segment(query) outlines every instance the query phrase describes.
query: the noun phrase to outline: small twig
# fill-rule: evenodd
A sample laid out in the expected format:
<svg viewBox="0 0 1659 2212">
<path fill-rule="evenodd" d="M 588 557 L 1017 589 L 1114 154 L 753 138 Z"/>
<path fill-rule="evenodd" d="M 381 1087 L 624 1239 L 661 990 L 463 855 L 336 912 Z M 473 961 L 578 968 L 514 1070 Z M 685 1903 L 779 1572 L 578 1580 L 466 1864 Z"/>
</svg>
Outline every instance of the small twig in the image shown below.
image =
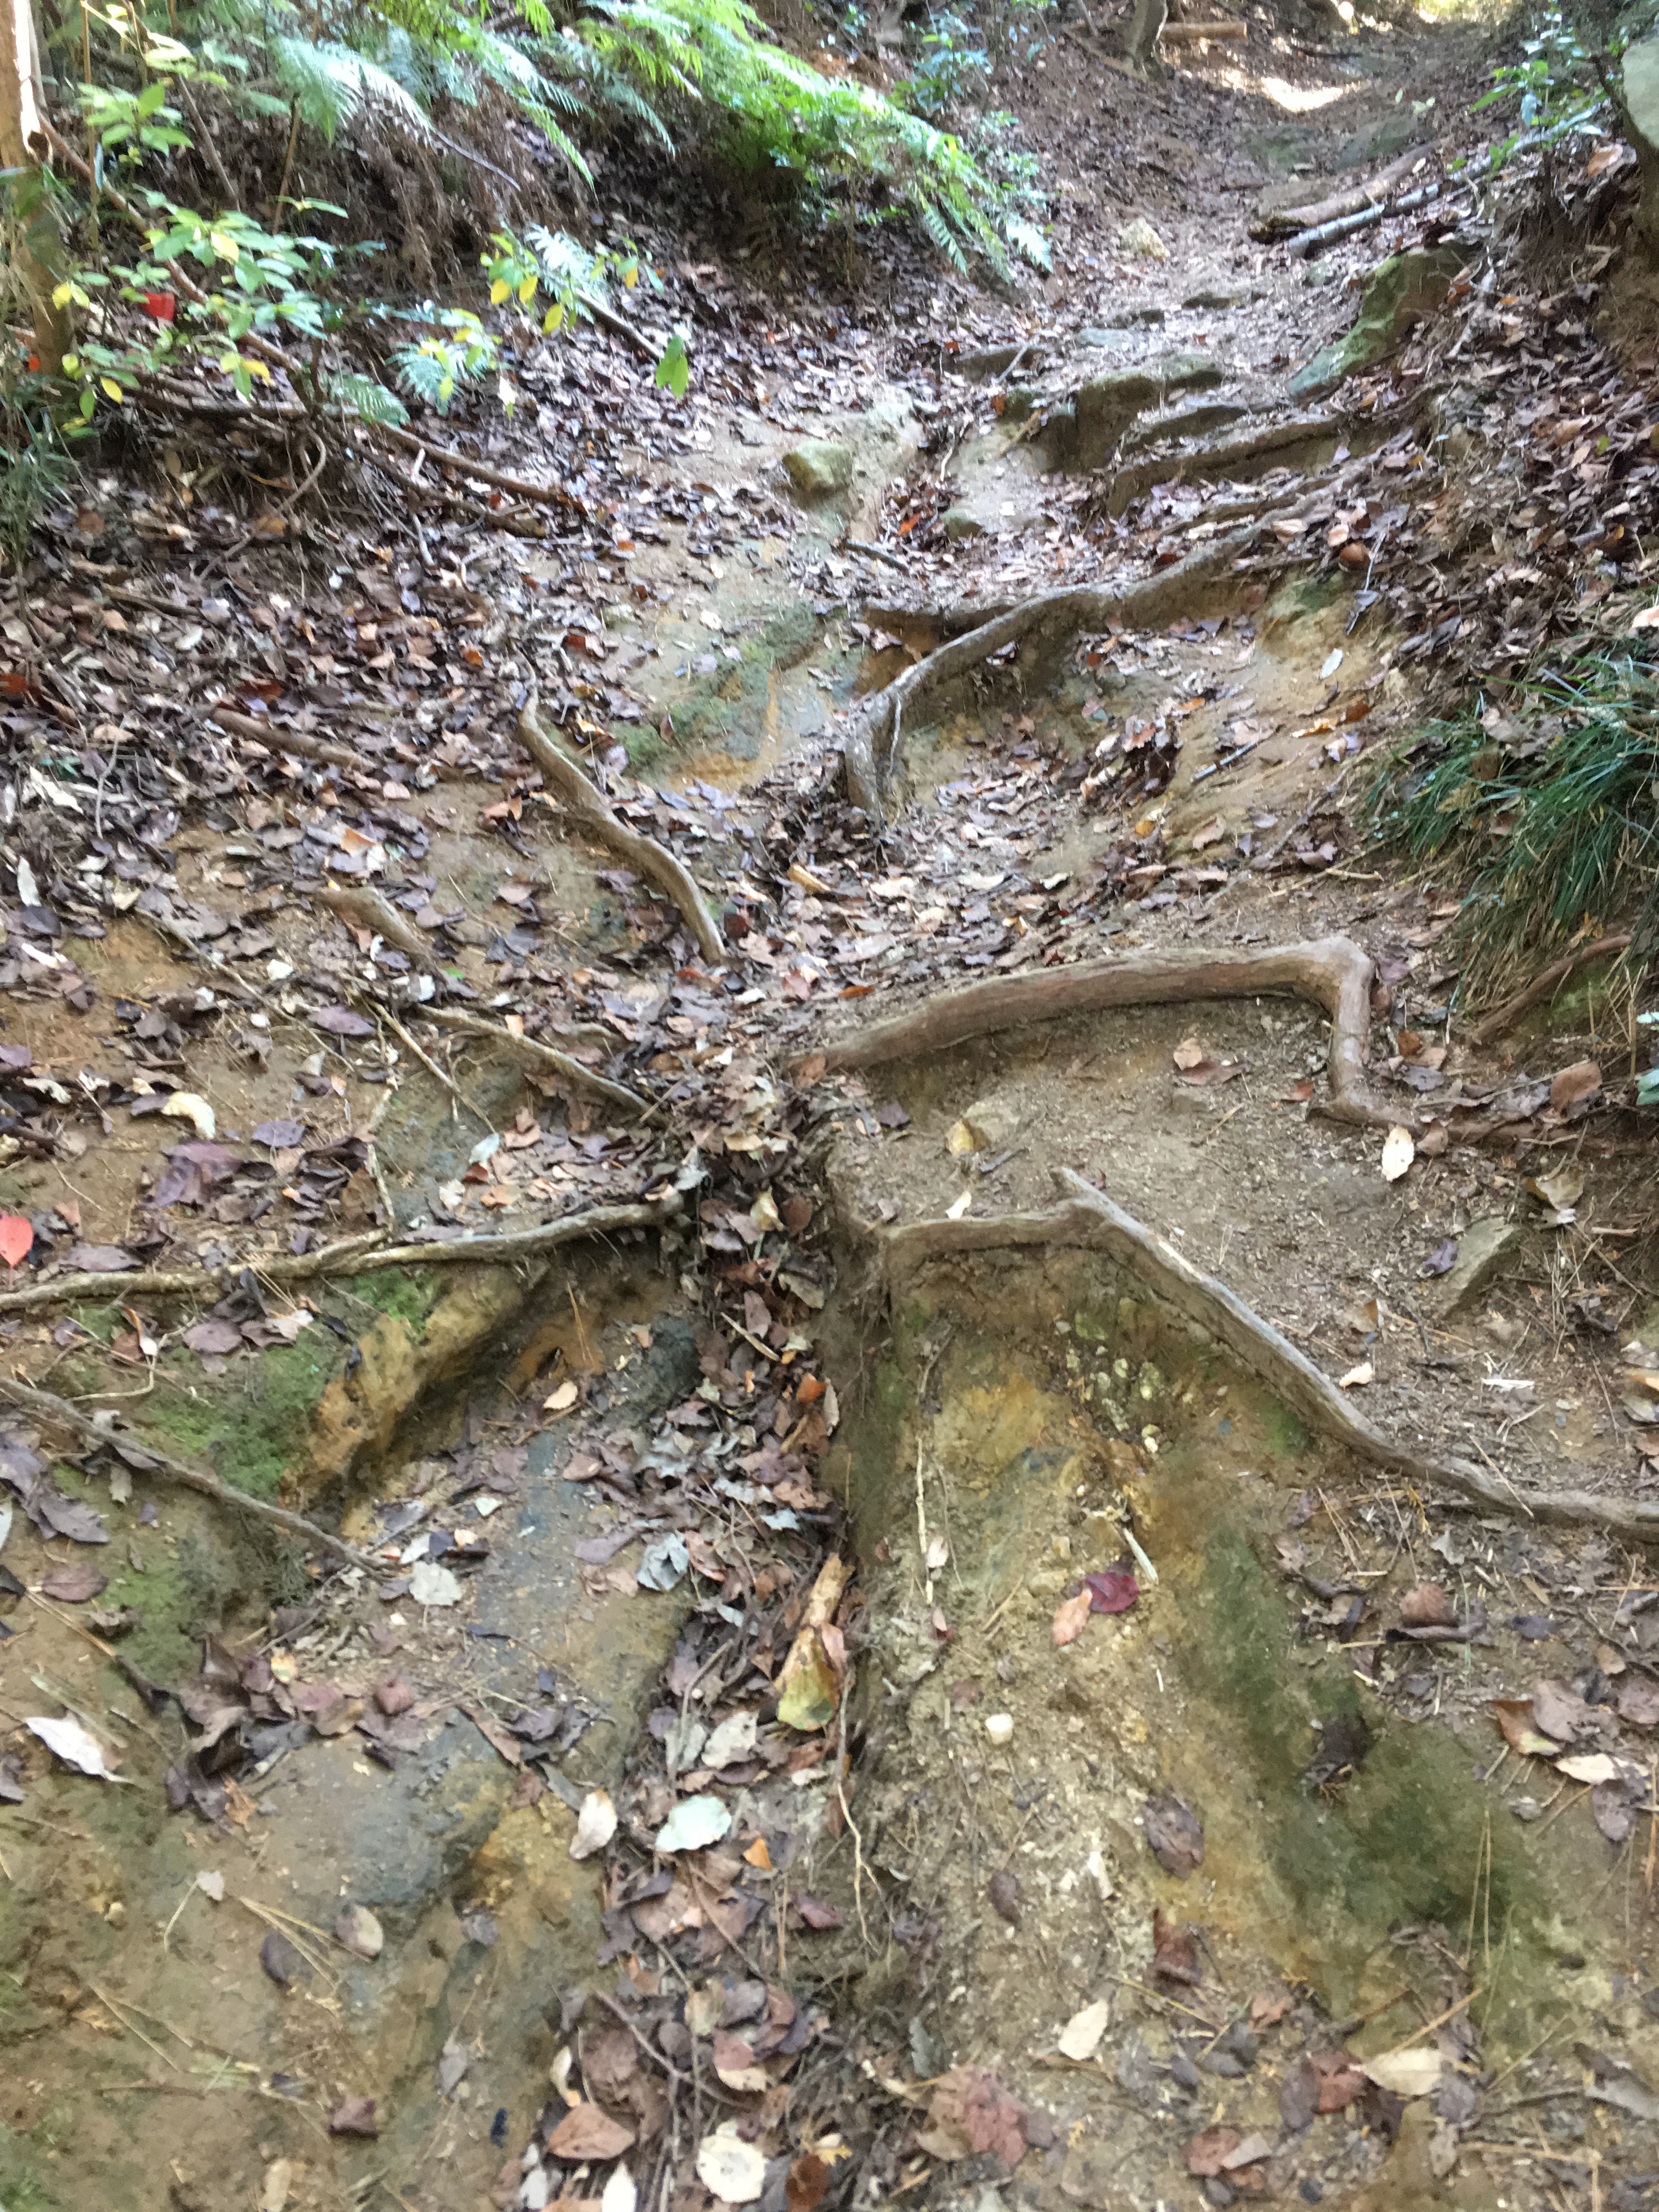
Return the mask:
<svg viewBox="0 0 1659 2212">
<path fill-rule="evenodd" d="M 451 1095 L 493 1135 L 496 1133 L 495 1121 L 463 1091 L 454 1079 L 425 1050 L 406 1029 L 386 1008 L 376 1006 L 375 1011 L 419 1061 Z"/>
<path fill-rule="evenodd" d="M 182 1486 L 232 1508 L 264 1520 L 310 1545 L 317 1547 L 371 1574 L 382 1571 L 375 1561 L 307 1518 L 222 1483 L 216 1476 L 158 1451 L 130 1430 L 118 1433 L 105 1428 L 63 1398 L 0 1374 L 0 1395 L 43 1420 L 57 1423 L 99 1446 L 128 1452 Z"/>
<path fill-rule="evenodd" d="M 421 1018 L 448 1028 L 485 1038 L 527 1066 L 556 1076 L 564 1083 L 587 1090 L 617 1105 L 641 1114 L 650 1109 L 647 1100 L 629 1090 L 593 1072 L 571 1056 L 538 1040 L 517 1035 L 477 1015 L 461 1011 L 422 1006 Z"/>
</svg>

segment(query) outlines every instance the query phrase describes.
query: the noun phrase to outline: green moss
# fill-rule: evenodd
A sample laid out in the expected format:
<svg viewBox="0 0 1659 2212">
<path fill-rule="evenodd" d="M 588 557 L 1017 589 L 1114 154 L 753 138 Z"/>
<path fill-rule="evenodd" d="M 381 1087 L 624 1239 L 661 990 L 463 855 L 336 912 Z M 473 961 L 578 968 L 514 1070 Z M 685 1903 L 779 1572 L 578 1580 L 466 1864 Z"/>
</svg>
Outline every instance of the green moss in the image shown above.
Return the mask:
<svg viewBox="0 0 1659 2212">
<path fill-rule="evenodd" d="M 1265 1424 L 1267 1445 L 1272 1453 L 1282 1457 L 1294 1457 L 1305 1453 L 1310 1448 L 1311 1440 L 1305 1426 L 1295 1413 L 1278 1401 L 1271 1399 L 1267 1405 Z"/>
<path fill-rule="evenodd" d="M 672 709 L 674 743 L 684 748 L 719 748 L 746 759 L 758 754 L 772 675 L 794 667 L 813 650 L 819 635 L 819 621 L 803 603 L 781 610 L 766 623 L 758 638 L 740 647 L 741 659 L 735 666 L 726 663 L 711 675 L 692 680 L 686 697 Z"/>
<path fill-rule="evenodd" d="M 8 2212 L 59 2212 L 66 2200 L 48 2191 L 28 2157 L 25 2139 L 0 2122 L 0 2204 Z"/>
<path fill-rule="evenodd" d="M 211 1468 L 231 1484 L 261 1498 L 274 1498 L 288 1467 L 302 1448 L 312 1415 L 343 1353 L 333 1333 L 314 1325 L 293 1346 L 271 1346 L 254 1362 L 237 1362 L 223 1376 L 185 1382 L 177 1376 L 161 1388 L 143 1426 L 180 1455 Z"/>
<path fill-rule="evenodd" d="M 430 1267 L 418 1270 L 384 1269 L 354 1279 L 357 1297 L 380 1311 L 405 1322 L 418 1336 L 442 1293 L 439 1271 Z"/>
</svg>

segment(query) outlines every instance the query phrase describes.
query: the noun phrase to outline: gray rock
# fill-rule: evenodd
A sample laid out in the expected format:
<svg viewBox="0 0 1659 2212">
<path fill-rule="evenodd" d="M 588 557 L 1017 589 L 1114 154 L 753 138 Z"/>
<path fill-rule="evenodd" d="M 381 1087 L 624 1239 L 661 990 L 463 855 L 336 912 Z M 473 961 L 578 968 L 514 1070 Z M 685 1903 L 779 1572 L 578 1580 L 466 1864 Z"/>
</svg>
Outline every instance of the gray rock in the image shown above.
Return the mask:
<svg viewBox="0 0 1659 2212">
<path fill-rule="evenodd" d="M 1484 1217 L 1473 1222 L 1459 1240 L 1458 1256 L 1452 1268 L 1425 1291 L 1425 1302 L 1437 1320 L 1449 1320 L 1468 1308 L 1517 1256 L 1524 1237 L 1520 1225 L 1498 1217 Z"/>
<path fill-rule="evenodd" d="M 1290 381 L 1289 392 L 1295 398 L 1312 398 L 1332 391 L 1353 373 L 1382 361 L 1395 350 L 1418 321 L 1441 307 L 1449 286 L 1477 251 L 1472 243 L 1448 240 L 1431 249 L 1416 249 L 1389 258 L 1374 267 L 1364 285 L 1360 313 L 1351 330 L 1321 349 Z"/>
<path fill-rule="evenodd" d="M 855 457 L 849 447 L 826 441 L 805 440 L 785 454 L 782 461 L 797 497 L 804 504 L 816 504 L 846 490 L 852 482 Z"/>
<path fill-rule="evenodd" d="M 1622 69 L 1622 84 L 1629 134 L 1639 161 L 1643 193 L 1635 226 L 1650 255 L 1659 258 L 1659 32 L 1632 42 L 1625 54 Z"/>
<path fill-rule="evenodd" d="M 1234 290 L 1217 289 L 1202 289 L 1182 301 L 1182 305 L 1186 311 L 1225 312 L 1247 303 L 1252 295 L 1247 288 Z"/>
<path fill-rule="evenodd" d="M 952 543 L 987 535 L 984 525 L 965 507 L 953 507 L 945 511 L 941 518 L 941 526 L 946 540 Z"/>
<path fill-rule="evenodd" d="M 1053 457 L 1069 471 L 1087 472 L 1103 465 L 1135 417 L 1162 404 L 1171 392 L 1211 389 L 1224 381 L 1224 371 L 1212 361 L 1200 355 L 1169 354 L 1135 367 L 1108 372 L 1081 385 L 1073 399 L 1052 413 L 1044 439 Z"/>
<path fill-rule="evenodd" d="M 1076 334 L 1076 343 L 1082 347 L 1097 350 L 1121 350 L 1127 349 L 1133 343 L 1133 333 L 1122 327 L 1089 326 L 1080 329 Z"/>
<path fill-rule="evenodd" d="M 971 380 L 982 381 L 1001 375 L 1026 348 L 1024 341 L 978 349 L 957 355 L 953 365 L 957 374 Z"/>
<path fill-rule="evenodd" d="M 968 1106 L 960 1119 L 971 1139 L 974 1150 L 992 1152 L 1002 1150 L 1012 1141 L 1020 1127 L 1018 1115 L 1010 1107 L 994 1100 L 982 1100 Z"/>
<path fill-rule="evenodd" d="M 1125 453 L 1137 452 L 1166 440 L 1188 441 L 1201 438 L 1248 417 L 1252 410 L 1243 404 L 1235 402 L 1213 401 L 1165 410 L 1146 416 L 1134 425 L 1122 441 Z"/>
</svg>

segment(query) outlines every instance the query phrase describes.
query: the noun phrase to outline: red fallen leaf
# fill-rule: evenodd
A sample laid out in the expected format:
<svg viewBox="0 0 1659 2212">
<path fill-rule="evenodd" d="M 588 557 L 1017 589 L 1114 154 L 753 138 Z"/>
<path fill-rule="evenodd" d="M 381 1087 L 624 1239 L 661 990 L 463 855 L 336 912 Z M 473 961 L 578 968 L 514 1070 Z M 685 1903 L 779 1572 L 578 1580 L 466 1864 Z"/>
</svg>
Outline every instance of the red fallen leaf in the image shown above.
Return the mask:
<svg viewBox="0 0 1659 2212">
<path fill-rule="evenodd" d="M 1194 1932 L 1167 1918 L 1160 1910 L 1155 1909 L 1153 1917 L 1154 1954 L 1152 1963 L 1155 1972 L 1189 1985 L 1197 1986 L 1201 1979 Z"/>
<path fill-rule="evenodd" d="M 1188 2148 L 1186 2161 L 1188 2171 L 1195 2177 L 1208 2178 L 1221 2175 L 1226 2157 L 1237 2148 L 1242 2139 L 1237 2130 L 1218 2124 L 1206 2127 L 1193 2138 Z"/>
<path fill-rule="evenodd" d="M 838 1928 L 843 1924 L 843 1916 L 832 1905 L 801 1892 L 793 1900 L 801 1917 L 809 1927 L 820 1930 Z"/>
<path fill-rule="evenodd" d="M 1091 1611 L 1103 1613 L 1121 1613 L 1136 1605 L 1139 1594 L 1139 1586 L 1133 1574 L 1124 1570 L 1113 1570 L 1088 1574 L 1083 1579 L 1090 1595 Z"/>
<path fill-rule="evenodd" d="M 1304 1104 L 1310 1102 L 1314 1096 L 1315 1085 L 1311 1079 L 1303 1079 L 1291 1084 L 1283 1092 L 1279 1093 L 1273 1103 L 1297 1103 Z"/>
<path fill-rule="evenodd" d="M 1552 1080 L 1550 1100 L 1552 1108 L 1571 1119 L 1601 1091 L 1602 1082 L 1602 1069 L 1595 1060 L 1583 1060 L 1560 1070 Z"/>
<path fill-rule="evenodd" d="M 1280 1984 L 1264 1989 L 1250 2000 L 1249 2015 L 1251 2025 L 1263 2027 L 1275 2025 L 1285 2017 L 1293 2001 L 1291 1991 Z"/>
<path fill-rule="evenodd" d="M 31 1251 L 34 1239 L 34 1232 L 29 1221 L 21 1215 L 0 1214 L 0 1258 L 3 1258 L 9 1269 L 15 1269 Z"/>
<path fill-rule="evenodd" d="M 161 322 L 170 323 L 174 320 L 176 307 L 176 295 L 170 291 L 144 293 L 143 312 L 152 319 Z"/>
<path fill-rule="evenodd" d="M 330 2133 L 335 2135 L 376 2137 L 380 2131 L 376 2112 L 376 2100 L 370 2097 L 349 2096 L 343 2099 L 330 2116 L 328 2125 Z"/>
<path fill-rule="evenodd" d="M 1367 2077 L 1354 2066 L 1344 2051 L 1312 2053 L 1312 2063 L 1319 2078 L 1318 2110 L 1322 2115 L 1341 2111 L 1364 2094 L 1368 2085 Z"/>
<path fill-rule="evenodd" d="M 1085 1589 L 1061 1602 L 1053 1618 L 1051 1631 L 1053 1644 L 1057 1648 L 1066 1646 L 1081 1633 L 1092 1607 L 1090 1595 Z"/>
</svg>

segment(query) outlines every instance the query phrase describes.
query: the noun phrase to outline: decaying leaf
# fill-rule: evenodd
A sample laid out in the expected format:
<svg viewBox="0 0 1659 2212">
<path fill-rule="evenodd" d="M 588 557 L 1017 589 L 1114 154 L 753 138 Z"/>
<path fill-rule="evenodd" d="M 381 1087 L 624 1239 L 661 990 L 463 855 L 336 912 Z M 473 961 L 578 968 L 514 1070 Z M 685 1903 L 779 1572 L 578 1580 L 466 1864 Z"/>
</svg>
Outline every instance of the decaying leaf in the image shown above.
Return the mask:
<svg viewBox="0 0 1659 2212">
<path fill-rule="evenodd" d="M 1430 2094 L 1439 2086 L 1443 2061 L 1437 2050 L 1419 2045 L 1387 2053 L 1361 2063 L 1361 2070 L 1371 2081 L 1401 2097 L 1411 2099 Z"/>
<path fill-rule="evenodd" d="M 729 2203 L 747 2204 L 758 2199 L 764 2187 L 767 2162 L 763 2153 L 754 2144 L 743 2141 L 736 2133 L 722 2128 L 702 2140 L 695 2159 L 697 2175 L 713 2196 Z"/>
<path fill-rule="evenodd" d="M 1522 1756 L 1553 1759 L 1560 1747 L 1540 1731 L 1534 1723 L 1532 1698 L 1492 1699 L 1491 1707 L 1498 1724 L 1510 1748 Z"/>
<path fill-rule="evenodd" d="M 1195 1931 L 1168 1918 L 1160 1910 L 1153 1910 L 1153 1971 L 1194 1988 L 1201 1979 Z"/>
<path fill-rule="evenodd" d="M 665 1852 L 698 1850 L 722 1839 L 732 1828 L 733 1814 L 723 1798 L 706 1794 L 682 1799 L 655 1836 L 655 1849 Z"/>
<path fill-rule="evenodd" d="M 1411 1131 L 1403 1125 L 1396 1125 L 1390 1128 L 1383 1146 L 1381 1164 L 1383 1179 L 1393 1182 L 1404 1176 L 1411 1166 L 1416 1153 L 1416 1146 Z"/>
<path fill-rule="evenodd" d="M 1091 1609 L 1091 1593 L 1085 1589 L 1062 1601 L 1054 1613 L 1051 1626 L 1052 1643 L 1057 1649 L 1073 1643 L 1083 1631 Z"/>
<path fill-rule="evenodd" d="M 110 1771 L 98 1741 L 78 1722 L 70 1718 L 28 1717 L 24 1723 L 62 1762 L 92 1778 L 114 1783 L 128 1781 Z"/>
<path fill-rule="evenodd" d="M 1204 1831 L 1195 1814 L 1182 1797 L 1167 1790 L 1148 1799 L 1143 1814 L 1147 1844 L 1166 1872 L 1183 1881 L 1204 1863 Z"/>
<path fill-rule="evenodd" d="M 1137 1603 L 1140 1594 L 1139 1584 L 1133 1574 L 1122 1568 L 1093 1572 L 1084 1577 L 1084 1587 L 1089 1595 L 1091 1611 L 1098 1613 L 1115 1614 L 1128 1611 Z"/>
<path fill-rule="evenodd" d="M 617 2158 L 632 2147 L 635 2140 L 635 2133 L 593 2104 L 583 2101 L 568 2111 L 548 2138 L 545 2148 L 549 2154 L 572 2163 L 596 2162 Z"/>
<path fill-rule="evenodd" d="M 1110 2000 L 1101 1999 L 1073 2015 L 1059 2036 L 1057 2047 L 1062 2055 L 1075 2061 L 1085 2062 L 1094 2057 L 1110 2021 Z"/>
<path fill-rule="evenodd" d="M 1421 1583 L 1408 1589 L 1401 1599 L 1400 1616 L 1402 1625 L 1408 1626 L 1449 1626 L 1455 1620 L 1453 1608 L 1442 1585 L 1433 1583 Z"/>
</svg>

